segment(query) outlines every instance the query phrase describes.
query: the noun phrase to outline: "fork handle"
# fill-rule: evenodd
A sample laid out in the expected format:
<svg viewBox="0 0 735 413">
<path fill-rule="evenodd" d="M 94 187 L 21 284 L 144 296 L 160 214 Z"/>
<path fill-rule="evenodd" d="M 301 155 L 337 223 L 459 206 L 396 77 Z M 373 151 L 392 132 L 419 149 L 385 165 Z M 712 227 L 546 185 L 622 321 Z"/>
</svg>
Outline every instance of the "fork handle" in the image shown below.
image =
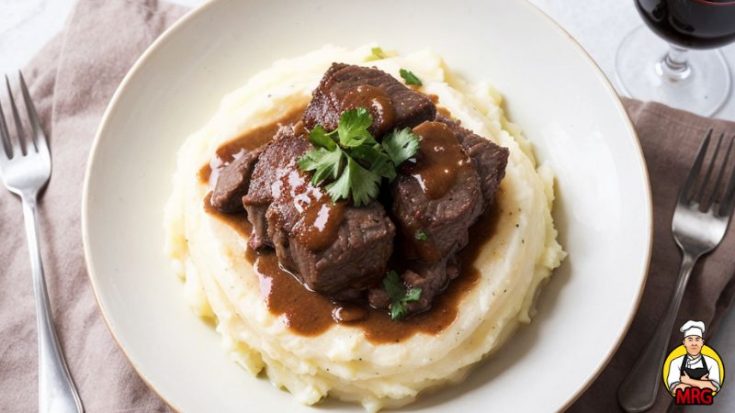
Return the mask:
<svg viewBox="0 0 735 413">
<path fill-rule="evenodd" d="M 652 407 L 655 402 L 661 379 L 661 369 L 666 357 L 670 337 L 689 278 L 699 256 L 684 253 L 676 289 L 670 301 L 664 317 L 658 325 L 653 336 L 618 390 L 618 397 L 621 405 L 627 412 L 642 412 Z"/>
<path fill-rule="evenodd" d="M 33 195 L 22 195 L 25 226 L 31 263 L 35 301 L 38 339 L 38 383 L 39 413 L 70 413 L 83 412 L 83 407 L 76 388 L 73 382 L 54 328 L 39 246 L 38 234 L 37 205 L 37 196 Z"/>
</svg>

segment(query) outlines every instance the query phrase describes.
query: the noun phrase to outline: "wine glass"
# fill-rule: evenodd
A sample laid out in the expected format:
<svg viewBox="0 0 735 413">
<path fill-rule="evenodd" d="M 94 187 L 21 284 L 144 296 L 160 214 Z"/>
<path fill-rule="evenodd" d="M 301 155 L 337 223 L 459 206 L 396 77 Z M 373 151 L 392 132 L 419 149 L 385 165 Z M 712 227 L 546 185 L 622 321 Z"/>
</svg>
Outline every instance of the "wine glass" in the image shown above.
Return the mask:
<svg viewBox="0 0 735 413">
<path fill-rule="evenodd" d="M 729 98 L 732 87 L 732 74 L 724 57 L 720 50 L 690 50 L 695 49 L 710 49 L 723 46 L 735 40 L 735 0 L 634 0 L 637 9 L 648 27 L 641 26 L 627 35 L 618 49 L 616 57 L 616 71 L 620 86 L 627 95 L 644 100 L 653 100 L 678 108 L 706 116 L 714 115 Z"/>
</svg>

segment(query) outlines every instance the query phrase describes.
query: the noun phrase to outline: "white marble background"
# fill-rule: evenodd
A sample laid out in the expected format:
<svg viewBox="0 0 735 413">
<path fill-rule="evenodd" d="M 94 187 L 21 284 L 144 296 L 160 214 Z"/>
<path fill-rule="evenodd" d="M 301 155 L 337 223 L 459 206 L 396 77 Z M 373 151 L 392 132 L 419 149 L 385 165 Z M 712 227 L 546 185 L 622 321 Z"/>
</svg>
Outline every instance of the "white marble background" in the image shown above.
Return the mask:
<svg viewBox="0 0 735 413">
<path fill-rule="evenodd" d="M 642 23 L 631 0 L 529 0 L 553 18 L 581 43 L 615 85 L 614 59 L 618 44 L 628 32 Z M 76 0 L 0 0 L 0 74 L 12 72 L 24 66 L 35 53 L 56 33 L 63 27 L 66 18 Z M 731 311 L 722 325 L 720 332 L 712 343 L 722 354 L 727 366 L 735 373 L 735 365 L 727 361 L 735 359 L 735 311 Z M 735 412 L 735 385 L 726 386 L 712 407 L 691 408 L 686 411 L 721 412 Z M 715 116 L 735 121 L 735 96 L 731 95 L 730 100 Z M 735 69 L 735 43 L 722 49 L 731 67 Z M 204 0 L 168 0 L 192 8 Z"/>
</svg>

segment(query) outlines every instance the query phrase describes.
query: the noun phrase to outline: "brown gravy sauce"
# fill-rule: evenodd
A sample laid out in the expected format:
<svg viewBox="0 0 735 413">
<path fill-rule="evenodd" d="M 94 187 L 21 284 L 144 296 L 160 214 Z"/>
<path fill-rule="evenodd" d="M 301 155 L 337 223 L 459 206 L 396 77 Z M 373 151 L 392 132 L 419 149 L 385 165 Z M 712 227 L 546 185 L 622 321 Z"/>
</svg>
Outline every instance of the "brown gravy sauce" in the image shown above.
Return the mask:
<svg viewBox="0 0 735 413">
<path fill-rule="evenodd" d="M 457 256 L 462 272 L 435 300 L 430 310 L 399 321 L 392 321 L 387 312 L 353 304 L 347 305 L 340 304 L 307 289 L 290 273 L 280 265 L 274 251 L 255 252 L 249 249 L 244 253 L 258 275 L 261 292 L 271 313 L 279 315 L 293 332 L 306 336 L 317 336 L 337 324 L 361 329 L 368 340 L 376 344 L 401 342 L 418 333 L 436 335 L 455 321 L 460 300 L 478 281 L 480 274 L 474 263 L 486 241 L 492 236 L 502 211 L 495 207 L 490 209 L 470 228 L 469 243 Z M 447 134 L 433 123 L 428 127 L 413 130 L 422 136 L 422 152 L 430 160 L 424 168 L 419 162 L 415 173 L 421 178 L 428 197 L 440 197 L 453 184 L 454 174 L 443 170 L 462 166 L 469 160 L 459 148 L 459 144 L 451 133 Z M 202 181 L 214 183 L 217 170 L 242 155 L 243 151 L 254 149 L 270 141 L 280 126 L 297 122 L 301 117 L 304 109 L 298 109 L 273 124 L 254 129 L 221 146 L 210 164 L 200 170 L 199 177 Z M 339 225 L 345 205 L 340 203 L 325 207 L 321 195 L 307 194 L 303 206 L 305 230 L 295 233 L 297 237 L 304 237 L 311 247 L 325 247 L 331 242 L 330 229 Z M 230 226 L 244 237 L 249 237 L 252 229 L 244 214 L 224 214 L 211 207 L 208 193 L 204 200 L 205 211 Z M 308 186 L 303 173 L 285 177 L 295 182 L 286 182 L 296 198 L 304 195 L 303 189 Z M 377 96 L 373 102 L 380 102 Z"/>
<path fill-rule="evenodd" d="M 393 124 L 396 114 L 392 101 L 386 92 L 382 89 L 371 85 L 360 85 L 348 92 L 342 99 L 343 107 L 348 108 L 356 108 L 361 107 L 368 108 L 373 115 L 374 121 L 374 125 L 388 125 Z M 376 134 L 382 134 L 389 131 L 385 130 L 375 130 Z"/>
<path fill-rule="evenodd" d="M 333 243 L 338 235 L 338 230 L 342 221 L 346 206 L 345 202 L 333 203 L 328 193 L 322 188 L 310 184 L 308 175 L 297 169 L 293 169 L 283 176 L 280 181 L 281 191 L 279 202 L 291 204 L 300 217 L 293 227 L 289 229 L 299 243 L 312 251 L 321 251 Z"/>
<path fill-rule="evenodd" d="M 470 228 L 469 243 L 458 255 L 461 273 L 435 301 L 429 311 L 398 321 L 392 321 L 386 311 L 352 305 L 341 305 L 317 293 L 308 290 L 290 273 L 283 269 L 273 251 L 258 253 L 248 249 L 245 255 L 257 274 L 262 294 L 272 314 L 281 316 L 291 331 L 304 336 L 315 336 L 323 333 L 336 324 L 361 329 L 369 341 L 376 344 L 401 342 L 418 333 L 436 335 L 450 325 L 456 318 L 460 301 L 466 292 L 472 289 L 480 277 L 480 271 L 473 265 L 483 246 L 494 233 L 498 220 L 502 213 L 498 208 L 491 208 Z M 223 214 L 213 209 L 205 201 L 205 209 L 211 214 L 231 226 L 244 236 L 249 236 L 250 231 L 249 224 L 243 215 L 233 215 Z M 334 321 L 342 318 L 342 322 Z"/>
<path fill-rule="evenodd" d="M 429 199 L 438 199 L 444 196 L 454 185 L 455 180 L 462 170 L 471 167 L 471 159 L 467 156 L 455 135 L 443 122 L 426 122 L 412 129 L 421 138 L 418 157 L 415 164 L 406 165 L 406 171 L 416 179 L 424 192 Z"/>
<path fill-rule="evenodd" d="M 199 179 L 203 182 L 207 182 L 213 185 L 217 178 L 218 170 L 243 155 L 246 151 L 251 151 L 271 141 L 273 137 L 280 127 L 284 125 L 295 124 L 301 119 L 306 107 L 300 107 L 289 112 L 275 122 L 252 129 L 219 146 L 209 164 L 203 166 L 199 171 Z"/>
<path fill-rule="evenodd" d="M 210 204 L 211 192 L 209 192 L 205 197 L 203 203 L 204 210 L 209 214 L 215 216 L 220 220 L 224 222 L 244 237 L 249 237 L 252 231 L 252 225 L 247 219 L 245 214 L 229 214 L 221 213 Z"/>
</svg>

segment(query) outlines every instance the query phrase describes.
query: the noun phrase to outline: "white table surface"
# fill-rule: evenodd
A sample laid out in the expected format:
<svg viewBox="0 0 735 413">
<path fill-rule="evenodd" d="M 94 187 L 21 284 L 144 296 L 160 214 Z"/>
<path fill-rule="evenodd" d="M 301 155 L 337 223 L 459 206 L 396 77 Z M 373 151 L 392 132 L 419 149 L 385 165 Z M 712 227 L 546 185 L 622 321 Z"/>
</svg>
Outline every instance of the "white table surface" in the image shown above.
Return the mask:
<svg viewBox="0 0 735 413">
<path fill-rule="evenodd" d="M 559 22 L 589 53 L 615 85 L 614 59 L 618 44 L 628 32 L 642 23 L 631 0 L 528 0 Z M 62 28 L 66 19 L 76 0 L 0 0 L 0 73 L 9 73 L 23 67 L 36 52 L 55 34 Z M 729 361 L 735 354 L 735 311 L 731 311 L 727 316 L 712 344 L 723 356 L 727 367 L 735 368 Z M 729 392 L 727 384 L 713 406 L 702 408 L 691 408 L 686 411 L 720 412 L 735 411 L 735 387 Z M 735 96 L 731 96 L 730 101 L 714 116 L 735 121 Z M 722 50 L 731 67 L 735 69 L 735 43 Z M 191 7 L 201 4 L 204 0 L 171 0 L 169 1 Z"/>
</svg>

